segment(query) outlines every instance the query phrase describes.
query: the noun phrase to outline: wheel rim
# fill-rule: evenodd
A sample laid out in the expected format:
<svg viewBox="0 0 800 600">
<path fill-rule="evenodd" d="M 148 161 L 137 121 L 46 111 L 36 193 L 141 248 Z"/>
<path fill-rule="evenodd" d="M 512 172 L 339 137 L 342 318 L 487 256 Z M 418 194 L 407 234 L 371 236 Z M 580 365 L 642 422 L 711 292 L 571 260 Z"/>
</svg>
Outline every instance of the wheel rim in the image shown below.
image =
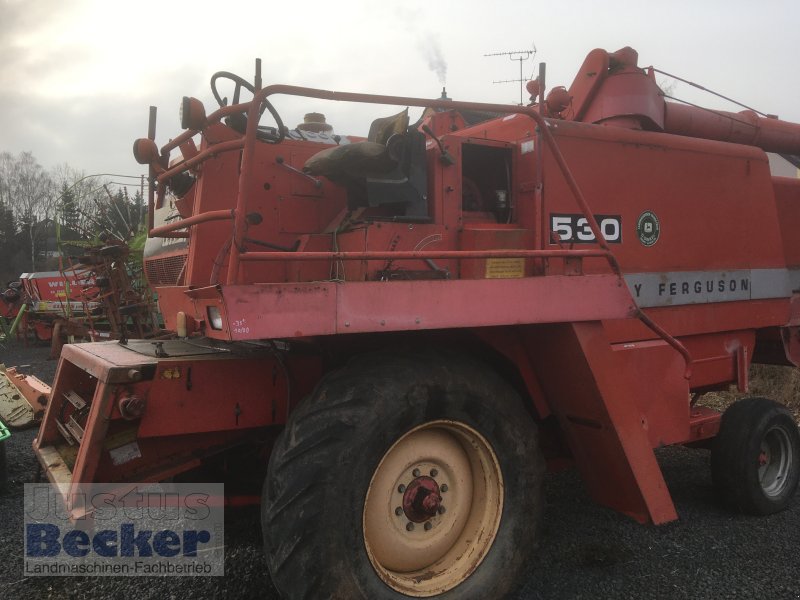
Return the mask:
<svg viewBox="0 0 800 600">
<path fill-rule="evenodd" d="M 504 485 L 498 461 L 492 448 L 483 436 L 466 424 L 450 421 L 433 421 L 420 426 L 402 436 L 385 454 L 374 473 L 365 498 L 363 528 L 366 550 L 373 567 L 382 580 L 394 590 L 410 596 L 427 597 L 442 593 L 459 585 L 475 571 L 493 544 L 500 522 L 504 498 Z"/>
<path fill-rule="evenodd" d="M 779 427 L 773 427 L 767 431 L 762 440 L 760 447 L 758 474 L 760 484 L 765 495 L 772 497 L 780 496 L 786 488 L 792 466 L 791 442 L 786 431 Z"/>
</svg>

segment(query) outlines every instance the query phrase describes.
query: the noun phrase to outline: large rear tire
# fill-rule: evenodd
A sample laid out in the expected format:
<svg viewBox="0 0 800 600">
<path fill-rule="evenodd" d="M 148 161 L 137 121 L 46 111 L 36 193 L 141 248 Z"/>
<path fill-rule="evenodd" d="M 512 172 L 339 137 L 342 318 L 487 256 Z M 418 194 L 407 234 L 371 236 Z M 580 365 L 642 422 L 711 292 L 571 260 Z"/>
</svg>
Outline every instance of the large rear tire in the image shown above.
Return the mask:
<svg viewBox="0 0 800 600">
<path fill-rule="evenodd" d="M 262 518 L 267 559 L 275 587 L 288 599 L 395 599 L 412 597 L 504 599 L 517 586 L 535 548 L 542 503 L 543 460 L 539 449 L 535 425 L 513 388 L 483 364 L 468 358 L 426 353 L 422 355 L 375 355 L 354 360 L 345 369 L 329 374 L 293 414 L 272 452 L 263 497 Z"/>
<path fill-rule="evenodd" d="M 785 509 L 792 500 L 800 480 L 800 433 L 793 417 L 786 407 L 769 399 L 753 397 L 741 400 L 729 407 L 723 415 L 719 433 L 713 442 L 711 458 L 712 479 L 721 500 L 746 513 L 764 515 L 775 513 Z"/>
</svg>

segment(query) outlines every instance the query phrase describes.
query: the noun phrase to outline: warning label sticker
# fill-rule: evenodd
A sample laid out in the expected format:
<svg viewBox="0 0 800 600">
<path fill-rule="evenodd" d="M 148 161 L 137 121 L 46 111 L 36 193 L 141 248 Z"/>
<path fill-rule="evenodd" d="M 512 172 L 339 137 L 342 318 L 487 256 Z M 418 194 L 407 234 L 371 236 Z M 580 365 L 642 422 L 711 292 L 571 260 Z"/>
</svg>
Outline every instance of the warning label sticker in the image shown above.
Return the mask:
<svg viewBox="0 0 800 600">
<path fill-rule="evenodd" d="M 486 260 L 485 278 L 489 279 L 510 278 L 520 278 L 524 277 L 524 266 L 525 268 L 524 258 L 491 258 Z"/>
</svg>

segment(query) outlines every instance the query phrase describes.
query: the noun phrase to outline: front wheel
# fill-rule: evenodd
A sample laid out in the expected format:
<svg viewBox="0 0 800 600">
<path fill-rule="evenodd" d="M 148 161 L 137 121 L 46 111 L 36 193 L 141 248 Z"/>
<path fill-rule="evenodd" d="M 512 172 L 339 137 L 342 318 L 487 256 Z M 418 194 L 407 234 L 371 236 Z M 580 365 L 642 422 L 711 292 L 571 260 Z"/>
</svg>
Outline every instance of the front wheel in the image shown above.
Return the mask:
<svg viewBox="0 0 800 600">
<path fill-rule="evenodd" d="M 762 515 L 771 514 L 785 509 L 792 500 L 800 480 L 800 433 L 792 415 L 783 405 L 765 398 L 747 398 L 732 405 L 723 415 L 719 433 L 713 442 L 711 460 L 713 482 L 722 500 L 731 504 L 743 512 Z"/>
<path fill-rule="evenodd" d="M 275 585 L 286 598 L 396 599 L 402 597 L 503 599 L 517 585 L 535 547 L 541 506 L 543 465 L 534 424 L 515 391 L 488 368 L 472 359 L 430 353 L 423 355 L 378 355 L 356 359 L 345 369 L 328 375 L 292 416 L 271 457 L 264 495 L 262 517 L 268 562 Z"/>
</svg>

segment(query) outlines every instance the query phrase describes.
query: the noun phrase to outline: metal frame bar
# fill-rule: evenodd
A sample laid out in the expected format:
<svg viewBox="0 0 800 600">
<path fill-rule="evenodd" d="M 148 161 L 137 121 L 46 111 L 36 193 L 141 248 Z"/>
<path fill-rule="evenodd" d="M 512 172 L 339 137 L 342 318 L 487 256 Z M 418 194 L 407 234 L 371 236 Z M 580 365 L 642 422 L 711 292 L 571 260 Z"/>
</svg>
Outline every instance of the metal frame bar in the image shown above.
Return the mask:
<svg viewBox="0 0 800 600">
<path fill-rule="evenodd" d="M 453 250 L 431 251 L 397 251 L 333 252 L 316 251 L 308 252 L 248 252 L 240 254 L 239 261 L 276 261 L 331 260 L 396 260 L 459 259 L 514 258 L 547 258 L 570 257 L 577 258 L 596 257 L 607 258 L 609 253 L 603 250 L 523 250 L 507 249 L 505 250 Z"/>
</svg>

